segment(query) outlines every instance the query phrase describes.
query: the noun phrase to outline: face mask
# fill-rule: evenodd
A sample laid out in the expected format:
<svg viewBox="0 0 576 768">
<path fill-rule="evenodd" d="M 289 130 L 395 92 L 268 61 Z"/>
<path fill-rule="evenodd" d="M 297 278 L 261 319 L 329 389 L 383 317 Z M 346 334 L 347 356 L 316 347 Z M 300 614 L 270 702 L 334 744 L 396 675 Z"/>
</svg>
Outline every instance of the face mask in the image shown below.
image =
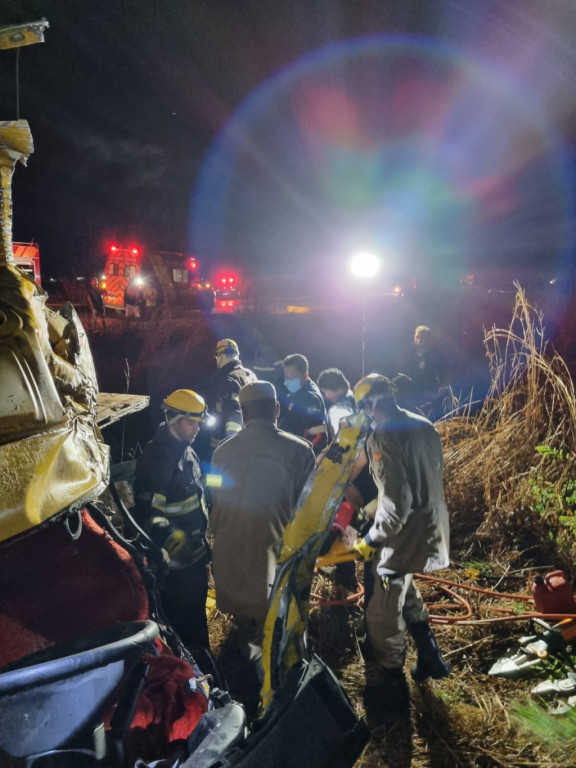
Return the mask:
<svg viewBox="0 0 576 768">
<path fill-rule="evenodd" d="M 289 392 L 294 393 L 298 391 L 301 388 L 302 384 L 301 380 L 297 379 L 292 379 L 284 381 L 285 385 Z"/>
</svg>

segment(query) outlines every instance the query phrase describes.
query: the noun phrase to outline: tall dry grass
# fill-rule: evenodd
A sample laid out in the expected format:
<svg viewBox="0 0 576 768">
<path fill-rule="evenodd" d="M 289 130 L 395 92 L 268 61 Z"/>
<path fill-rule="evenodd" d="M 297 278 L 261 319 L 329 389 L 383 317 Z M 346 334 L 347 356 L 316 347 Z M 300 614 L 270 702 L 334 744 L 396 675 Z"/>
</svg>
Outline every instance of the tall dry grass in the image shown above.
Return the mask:
<svg viewBox="0 0 576 768">
<path fill-rule="evenodd" d="M 560 497 L 567 483 L 576 476 L 576 392 L 572 378 L 565 362 L 544 339 L 542 314 L 528 303 L 524 291 L 516 284 L 517 296 L 509 329 L 493 328 L 485 333 L 484 345 L 491 374 L 491 387 L 481 410 L 474 415 L 466 414 L 437 423 L 444 444 L 446 493 L 456 540 L 469 536 L 469 552 L 480 542 L 492 555 L 529 554 L 528 549 L 544 546 L 545 554 L 568 566 L 573 559 L 576 549 L 569 527 L 560 523 L 552 505 L 546 514 L 538 513 L 535 488 L 546 488 L 552 498 Z M 562 460 L 537 452 L 536 448 L 544 445 L 561 454 Z"/>
</svg>

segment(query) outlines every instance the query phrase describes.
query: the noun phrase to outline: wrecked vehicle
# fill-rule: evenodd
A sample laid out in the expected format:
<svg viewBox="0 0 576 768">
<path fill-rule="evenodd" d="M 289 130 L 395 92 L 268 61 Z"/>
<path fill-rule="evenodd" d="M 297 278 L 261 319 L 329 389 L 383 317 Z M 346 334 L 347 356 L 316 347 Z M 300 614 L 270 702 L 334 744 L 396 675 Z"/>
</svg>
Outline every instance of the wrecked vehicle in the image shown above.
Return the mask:
<svg viewBox="0 0 576 768">
<path fill-rule="evenodd" d="M 0 764 L 34 768 L 98 766 L 183 768 L 289 766 L 353 766 L 368 738 L 367 729 L 355 714 L 339 682 L 319 658 L 306 659 L 304 637 L 314 563 L 341 498 L 349 473 L 365 439 L 364 415 L 353 416 L 306 485 L 284 540 L 284 548 L 270 601 L 263 660 L 265 674 L 259 719 L 249 728 L 244 708 L 218 687 L 187 650 L 163 616 L 155 587 L 164 567 L 163 555 L 129 517 L 121 533 L 93 502 L 109 484 L 109 452 L 97 424 L 98 386 L 87 336 L 71 303 L 56 311 L 46 305 L 47 293 L 14 265 L 11 235 L 11 178 L 17 162 L 25 163 L 34 146 L 27 122 L 0 122 L 0 384 L 3 394 L 0 411 Z"/>
</svg>

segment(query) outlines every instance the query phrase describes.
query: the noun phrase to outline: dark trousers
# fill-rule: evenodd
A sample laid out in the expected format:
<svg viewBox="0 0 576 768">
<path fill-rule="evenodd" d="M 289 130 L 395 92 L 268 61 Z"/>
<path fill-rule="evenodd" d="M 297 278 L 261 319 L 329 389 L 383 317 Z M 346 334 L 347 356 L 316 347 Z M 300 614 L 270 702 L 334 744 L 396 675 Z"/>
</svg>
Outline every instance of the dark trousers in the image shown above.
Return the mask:
<svg viewBox="0 0 576 768">
<path fill-rule="evenodd" d="M 209 641 L 206 610 L 206 603 L 208 587 L 208 574 L 206 565 L 202 563 L 178 569 L 170 570 L 161 590 L 161 602 L 167 618 L 179 634 L 184 645 L 191 649 L 209 649 Z"/>
</svg>

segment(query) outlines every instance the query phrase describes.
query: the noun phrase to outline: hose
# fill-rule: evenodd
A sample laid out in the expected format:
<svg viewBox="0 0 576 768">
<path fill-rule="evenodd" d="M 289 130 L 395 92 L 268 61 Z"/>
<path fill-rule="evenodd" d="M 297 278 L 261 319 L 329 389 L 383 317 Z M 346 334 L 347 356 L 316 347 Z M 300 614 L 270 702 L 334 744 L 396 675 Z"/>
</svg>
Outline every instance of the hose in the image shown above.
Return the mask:
<svg viewBox="0 0 576 768">
<path fill-rule="evenodd" d="M 490 618 L 472 619 L 473 612 L 469 602 L 451 588 L 455 588 L 497 599 L 505 599 L 533 603 L 533 598 L 528 595 L 516 593 L 505 593 L 461 583 L 425 574 L 414 574 L 414 578 L 437 585 L 441 591 L 453 598 L 457 602 L 429 605 L 431 623 L 442 625 L 486 625 L 500 623 L 541 619 L 548 622 L 566 619 L 576 619 L 576 613 L 563 614 L 559 613 L 544 613 L 532 611 L 525 611 L 517 614 L 510 608 L 499 608 L 495 606 L 488 606 L 487 610 L 507 615 Z M 310 594 L 310 607 L 360 606 L 364 597 L 364 589 L 361 585 L 358 592 L 350 593 L 340 598 L 324 598 L 314 593 Z M 437 611 L 462 611 L 459 615 L 452 616 L 440 615 Z"/>
</svg>

